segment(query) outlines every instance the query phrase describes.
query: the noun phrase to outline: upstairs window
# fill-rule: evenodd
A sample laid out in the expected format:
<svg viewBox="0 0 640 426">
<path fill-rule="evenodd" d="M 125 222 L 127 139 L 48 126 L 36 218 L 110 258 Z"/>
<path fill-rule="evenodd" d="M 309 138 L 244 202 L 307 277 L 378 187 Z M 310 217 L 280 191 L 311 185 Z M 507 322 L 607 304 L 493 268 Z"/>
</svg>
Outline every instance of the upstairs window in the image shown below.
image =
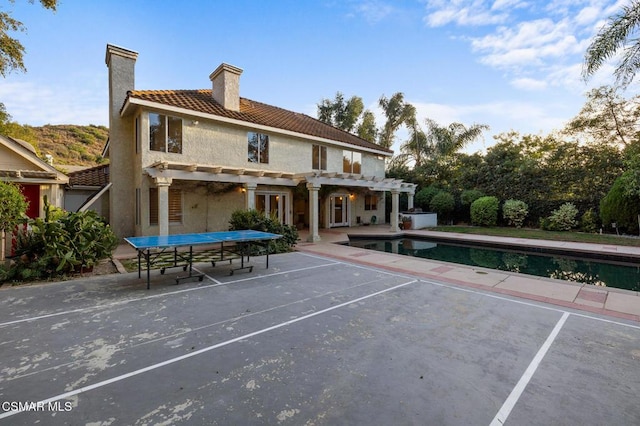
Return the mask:
<svg viewBox="0 0 640 426">
<path fill-rule="evenodd" d="M 268 135 L 252 132 L 248 132 L 248 161 L 254 163 L 262 163 L 269 164 L 269 137 Z"/>
<path fill-rule="evenodd" d="M 149 149 L 153 151 L 175 153 L 182 154 L 182 119 L 174 117 L 153 113 L 149 113 Z"/>
<path fill-rule="evenodd" d="M 327 147 L 318 145 L 312 145 L 312 170 L 327 170 Z"/>
<path fill-rule="evenodd" d="M 361 174 L 361 153 L 344 150 L 343 153 L 343 173 Z"/>
</svg>

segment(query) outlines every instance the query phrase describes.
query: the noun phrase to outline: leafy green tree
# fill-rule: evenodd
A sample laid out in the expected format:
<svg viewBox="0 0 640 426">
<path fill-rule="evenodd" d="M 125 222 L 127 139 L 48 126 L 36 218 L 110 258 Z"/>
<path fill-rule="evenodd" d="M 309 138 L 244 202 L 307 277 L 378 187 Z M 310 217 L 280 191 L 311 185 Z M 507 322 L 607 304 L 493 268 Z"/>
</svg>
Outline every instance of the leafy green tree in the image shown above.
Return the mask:
<svg viewBox="0 0 640 426">
<path fill-rule="evenodd" d="M 395 135 L 398 129 L 403 125 L 410 127 L 415 123 L 416 117 L 416 110 L 414 106 L 404 101 L 404 93 L 398 92 L 388 98 L 383 95 L 379 100 L 379 105 L 382 109 L 385 115 L 386 119 L 384 126 L 378 131 L 378 144 L 383 147 L 389 149 L 393 144 L 395 139 Z"/>
<path fill-rule="evenodd" d="M 615 56 L 618 52 L 622 52 L 622 56 L 614 72 L 616 83 L 622 87 L 627 87 L 633 80 L 640 65 L 640 40 L 637 36 L 640 24 L 640 1 L 632 0 L 629 5 L 623 6 L 619 13 L 609 18 L 608 22 L 599 31 L 587 49 L 584 60 L 582 73 L 585 80 L 592 76 L 605 62 Z"/>
<path fill-rule="evenodd" d="M 474 124 L 468 127 L 461 123 L 455 122 L 446 126 L 442 126 L 432 119 L 425 119 L 426 131 L 423 131 L 416 122 L 410 128 L 410 137 L 401 147 L 402 155 L 406 161 L 414 161 L 415 167 L 419 168 L 425 164 L 431 162 L 439 166 L 450 163 L 452 157 L 462 149 L 481 136 L 483 131 L 489 129 L 489 126 L 480 124 Z"/>
<path fill-rule="evenodd" d="M 335 127 L 351 133 L 354 131 L 359 120 L 364 111 L 364 104 L 362 98 L 357 96 L 353 96 L 346 101 L 342 92 L 337 92 L 334 100 L 324 99 L 317 105 L 318 113 L 318 119 Z"/>
<path fill-rule="evenodd" d="M 369 110 L 365 110 L 362 115 L 360 124 L 358 125 L 357 134 L 359 137 L 370 142 L 375 142 L 378 136 L 378 130 L 375 121 L 375 117 L 373 113 Z"/>
<path fill-rule="evenodd" d="M 461 204 L 464 207 L 470 207 L 471 204 L 476 200 L 484 195 L 482 192 L 476 189 L 472 189 L 470 190 L 466 190 L 462 191 L 460 198 Z"/>
<path fill-rule="evenodd" d="M 611 144 L 625 146 L 638 141 L 640 134 L 637 124 L 640 119 L 640 94 L 626 100 L 618 93 L 616 88 L 608 86 L 603 86 L 591 90 L 587 95 L 587 101 L 578 114 L 566 125 L 564 132 L 577 138 L 603 144 Z"/>
<path fill-rule="evenodd" d="M 0 181 L 0 206 L 0 260 L 4 260 L 5 256 L 4 250 L 5 248 L 5 236 L 8 231 L 13 231 L 16 225 L 22 221 L 25 215 L 28 205 L 18 186 L 12 183 Z"/>
<path fill-rule="evenodd" d="M 10 12 L 0 12 L 0 75 L 6 77 L 11 71 L 16 70 L 26 72 L 26 68 L 23 60 L 25 49 L 18 39 L 14 38 L 9 35 L 10 32 L 24 32 L 26 29 L 23 23 L 11 17 Z M 55 11 L 57 6 L 58 0 L 39 0 L 40 4 L 45 8 Z M 34 3 L 34 0 L 30 0 L 30 3 Z M 9 0 L 12 3 L 16 0 Z"/>
<path fill-rule="evenodd" d="M 627 185 L 628 176 L 626 172 L 620 178 L 616 180 L 610 190 L 600 203 L 600 216 L 603 226 L 610 227 L 612 223 L 616 223 L 616 230 L 622 230 L 623 232 L 636 233 L 638 229 L 638 216 L 640 213 L 640 199 L 632 191 L 630 194 Z"/>
<path fill-rule="evenodd" d="M 11 37 L 8 33 L 15 32 L 25 32 L 26 29 L 23 23 L 11 17 L 9 12 L 0 11 L 0 76 L 5 77 L 11 72 L 15 70 L 25 72 L 27 71 L 24 62 L 25 49 L 18 39 Z M 12 133 L 7 131 L 7 127 L 10 123 L 11 117 L 6 111 L 4 104 L 0 102 L 0 133 L 7 135 Z M 39 0 L 41 5 L 45 8 L 55 11 L 57 6 L 58 0 Z M 9 0 L 13 4 L 16 0 Z M 34 0 L 29 0 L 30 3 L 34 3 Z"/>
<path fill-rule="evenodd" d="M 430 208 L 430 204 L 432 200 L 435 195 L 442 191 L 442 189 L 432 185 L 425 187 L 421 188 L 415 195 L 414 201 L 416 205 L 426 211 Z"/>
</svg>

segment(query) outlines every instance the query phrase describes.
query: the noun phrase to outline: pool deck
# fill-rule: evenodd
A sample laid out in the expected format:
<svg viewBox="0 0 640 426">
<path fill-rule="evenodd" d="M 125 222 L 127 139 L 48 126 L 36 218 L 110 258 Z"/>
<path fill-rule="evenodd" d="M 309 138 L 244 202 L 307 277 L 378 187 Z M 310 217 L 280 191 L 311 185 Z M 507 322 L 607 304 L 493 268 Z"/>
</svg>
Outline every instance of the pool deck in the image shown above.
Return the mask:
<svg viewBox="0 0 640 426">
<path fill-rule="evenodd" d="M 548 303 L 564 307 L 640 322 L 640 294 L 636 291 L 596 286 L 489 269 L 423 259 L 335 244 L 348 241 L 348 235 L 392 237 L 388 225 L 365 227 L 341 228 L 321 231 L 322 240 L 315 243 L 306 242 L 307 232 L 301 232 L 301 241 L 295 248 L 300 251 L 361 264 L 378 267 L 396 272 L 402 272 L 447 283 Z M 418 230 L 398 232 L 397 237 L 411 235 L 473 241 L 493 242 L 499 244 L 568 250 L 578 253 L 582 252 L 623 255 L 627 257 L 637 257 L 640 264 L 640 247 L 620 246 L 514 238 L 485 236 Z"/>
</svg>

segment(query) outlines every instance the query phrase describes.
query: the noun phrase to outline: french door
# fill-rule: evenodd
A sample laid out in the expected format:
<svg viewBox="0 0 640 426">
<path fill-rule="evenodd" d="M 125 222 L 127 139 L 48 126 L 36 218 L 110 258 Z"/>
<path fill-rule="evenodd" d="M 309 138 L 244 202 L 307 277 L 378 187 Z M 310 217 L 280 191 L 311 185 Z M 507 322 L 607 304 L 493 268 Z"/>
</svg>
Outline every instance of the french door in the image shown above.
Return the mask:
<svg viewBox="0 0 640 426">
<path fill-rule="evenodd" d="M 289 215 L 289 194 L 285 192 L 255 192 L 255 206 L 256 210 L 260 211 L 271 217 L 276 217 L 282 224 L 290 224 Z"/>
<path fill-rule="evenodd" d="M 349 208 L 348 195 L 342 194 L 344 195 L 334 195 L 330 196 L 330 216 L 329 227 L 349 226 L 349 222 L 348 218 L 349 218 L 348 212 Z"/>
</svg>

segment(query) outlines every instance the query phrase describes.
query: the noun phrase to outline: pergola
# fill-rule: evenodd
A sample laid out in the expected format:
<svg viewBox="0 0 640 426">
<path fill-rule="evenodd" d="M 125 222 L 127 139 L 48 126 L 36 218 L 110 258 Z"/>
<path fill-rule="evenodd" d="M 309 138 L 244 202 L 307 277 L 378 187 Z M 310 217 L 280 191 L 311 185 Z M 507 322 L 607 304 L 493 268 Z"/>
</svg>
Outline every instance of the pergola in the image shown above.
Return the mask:
<svg viewBox="0 0 640 426">
<path fill-rule="evenodd" d="M 160 235 L 168 235 L 168 190 L 174 179 L 179 180 L 233 183 L 242 184 L 246 190 L 246 209 L 255 208 L 255 200 L 254 193 L 258 185 L 271 185 L 295 187 L 304 182 L 309 192 L 309 208 L 310 226 L 309 241 L 319 241 L 318 192 L 323 185 L 366 188 L 373 191 L 390 191 L 392 195 L 391 231 L 395 232 L 399 231 L 399 193 L 408 193 L 409 208 L 413 208 L 413 197 L 415 193 L 416 185 L 399 179 L 385 178 L 355 174 L 319 171 L 303 173 L 292 173 L 243 168 L 162 161 L 158 161 L 145 168 L 144 172 L 153 179 L 158 189 Z"/>
</svg>

